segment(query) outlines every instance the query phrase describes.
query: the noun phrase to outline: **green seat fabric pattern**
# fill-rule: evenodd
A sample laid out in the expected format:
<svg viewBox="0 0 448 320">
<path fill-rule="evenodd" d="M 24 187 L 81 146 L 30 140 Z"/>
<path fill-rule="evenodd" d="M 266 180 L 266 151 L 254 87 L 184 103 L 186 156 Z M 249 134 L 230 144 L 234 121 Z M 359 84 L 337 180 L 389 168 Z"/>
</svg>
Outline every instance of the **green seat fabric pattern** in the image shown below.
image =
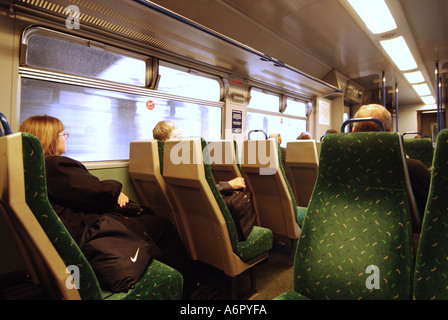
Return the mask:
<svg viewBox="0 0 448 320">
<path fill-rule="evenodd" d="M 75 265 L 79 267 L 80 273 L 80 285 L 79 292 L 81 299 L 94 300 L 101 299 L 101 290 L 98 282 L 93 270 L 85 257 L 67 230 L 54 211 L 48 200 L 46 181 L 45 162 L 41 145 L 39 140 L 31 134 L 26 133 L 22 133 L 22 143 L 24 168 L 26 201 L 29 206 L 50 240 L 66 265 Z"/>
<path fill-rule="evenodd" d="M 293 208 L 295 208 L 295 219 L 300 228 L 302 225 L 306 215 L 307 209 L 306 207 L 301 207 L 297 206 L 297 203 L 292 189 L 288 180 L 283 162 L 282 155 L 281 147 L 279 141 L 277 141 L 278 159 L 279 163 L 279 167 L 288 189 L 289 195 L 290 193 Z"/>
<path fill-rule="evenodd" d="M 236 141 L 234 139 L 233 144 L 233 145 L 235 153 L 236 164 L 240 174 L 242 175 L 241 163 L 240 162 L 239 156 L 238 145 Z"/>
<path fill-rule="evenodd" d="M 310 299 L 306 297 L 295 291 L 291 291 L 293 290 L 289 291 L 288 291 L 274 298 L 273 300 L 310 300 Z"/>
<path fill-rule="evenodd" d="M 147 270 L 135 287 L 126 293 L 114 294 L 102 291 L 93 270 L 85 257 L 67 230 L 54 211 L 48 199 L 46 181 L 45 162 L 42 147 L 39 140 L 33 135 L 26 133 L 22 133 L 22 137 L 25 183 L 26 189 L 26 201 L 50 240 L 66 265 L 76 265 L 80 271 L 80 284 L 79 293 L 82 300 L 100 300 L 107 296 L 111 299 L 180 299 L 182 295 L 183 278 L 181 274 L 176 270 L 167 266 L 156 260 L 152 261 Z"/>
<path fill-rule="evenodd" d="M 322 145 L 318 175 L 297 247 L 294 268 L 294 290 L 304 296 L 313 299 L 410 299 L 411 295 L 414 259 L 413 255 L 412 232 L 399 135 L 395 133 L 374 132 L 332 134 L 325 138 Z M 378 288 L 369 286 L 371 273 L 367 266 L 378 266 L 375 277 Z"/>
<path fill-rule="evenodd" d="M 209 156 L 208 152 L 203 152 L 205 176 L 208 183 L 225 219 L 233 251 L 242 261 L 247 262 L 272 248 L 273 242 L 273 235 L 270 229 L 257 226 L 255 226 L 245 241 L 239 242 L 236 229 L 235 223 L 230 212 L 225 203 L 214 181 L 211 169 Z M 204 139 L 201 139 L 202 149 L 208 148 L 207 144 Z"/>
<path fill-rule="evenodd" d="M 163 175 L 163 163 L 164 149 L 164 145 L 162 141 L 158 140 L 157 141 L 158 150 L 159 160 L 160 170 L 160 174 Z"/>
<path fill-rule="evenodd" d="M 135 286 L 135 288 L 126 292 L 118 293 L 114 293 L 103 291 L 102 295 L 104 299 L 111 300 L 179 300 L 182 296 L 182 277 L 178 271 L 167 265 L 157 260 L 153 260 L 140 280 Z"/>
<path fill-rule="evenodd" d="M 302 227 L 305 219 L 306 218 L 307 210 L 309 208 L 305 207 L 296 206 L 296 221 L 300 227 Z"/>
<path fill-rule="evenodd" d="M 414 285 L 414 298 L 419 300 L 422 299 L 448 299 L 448 189 L 448 128 L 440 131 L 437 138 L 433 162 L 433 167 L 431 175 L 431 180 L 427 203 L 423 220 L 419 244 L 417 252 Z"/>
<path fill-rule="evenodd" d="M 433 156 L 434 151 L 433 150 L 432 140 L 429 138 L 416 138 L 412 139 L 403 139 L 404 147 L 406 154 L 411 158 L 416 159 L 422 161 L 424 165 L 428 168 L 430 168 L 432 164 Z"/>
</svg>

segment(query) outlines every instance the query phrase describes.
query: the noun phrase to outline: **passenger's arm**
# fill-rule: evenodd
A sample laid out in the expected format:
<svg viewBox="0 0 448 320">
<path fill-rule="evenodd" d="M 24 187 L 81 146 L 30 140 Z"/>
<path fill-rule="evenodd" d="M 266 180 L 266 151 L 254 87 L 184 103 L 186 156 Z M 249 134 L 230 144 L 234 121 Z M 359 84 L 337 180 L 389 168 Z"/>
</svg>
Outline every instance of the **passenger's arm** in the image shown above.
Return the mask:
<svg viewBox="0 0 448 320">
<path fill-rule="evenodd" d="M 66 157 L 56 156 L 46 158 L 47 181 L 48 193 L 51 201 L 68 207 L 86 212 L 93 212 L 107 210 L 111 208 L 117 203 L 122 204 L 128 201 L 127 196 L 121 193 L 122 184 L 115 180 L 101 180 L 97 177 L 93 175 L 78 161 Z"/>
</svg>

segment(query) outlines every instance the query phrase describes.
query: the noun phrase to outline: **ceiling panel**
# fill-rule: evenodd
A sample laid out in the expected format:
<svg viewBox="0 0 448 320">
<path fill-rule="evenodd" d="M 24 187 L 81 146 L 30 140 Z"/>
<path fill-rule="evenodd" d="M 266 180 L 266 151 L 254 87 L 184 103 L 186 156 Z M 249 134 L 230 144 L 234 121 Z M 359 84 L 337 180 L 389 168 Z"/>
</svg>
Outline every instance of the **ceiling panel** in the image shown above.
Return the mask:
<svg viewBox="0 0 448 320">
<path fill-rule="evenodd" d="M 86 11 L 99 7 L 109 7 L 120 14 L 104 18 L 105 29 L 112 23 L 123 26 L 127 36 L 174 53 L 179 53 L 196 60 L 263 81 L 269 81 L 288 90 L 302 89 L 306 95 L 311 94 L 308 81 L 314 82 L 309 78 L 323 79 L 334 70 L 370 90 L 380 90 L 376 81 L 385 72 L 387 86 L 391 88 L 398 84 L 400 105 L 422 104 L 420 99 L 411 88 L 409 84 L 355 18 L 350 15 L 342 0 L 153 0 L 128 0 L 104 1 L 84 0 L 76 2 Z M 398 6 L 403 13 L 403 22 L 412 34 L 419 53 L 430 77 L 434 74 L 435 61 L 439 61 L 442 67 L 448 60 L 448 0 L 385 0 L 391 4 Z M 154 12 L 147 7 L 150 3 L 157 4 L 213 32 L 209 34 L 175 19 L 167 19 L 166 15 Z M 72 0 L 42 0 L 36 1 L 14 0 L 24 6 L 40 6 L 40 10 L 50 10 L 42 3 L 59 3 L 64 8 Z M 239 45 L 219 39 L 216 35 L 222 35 L 235 40 Z M 259 60 L 260 56 L 271 57 L 268 63 Z M 272 61 L 279 61 L 283 68 L 274 67 Z M 107 11 L 92 13 L 102 18 Z M 434 91 L 435 83 L 430 83 Z M 94 7 L 89 3 L 97 3 Z"/>
<path fill-rule="evenodd" d="M 380 77 L 385 71 L 387 86 L 393 87 L 398 83 L 400 105 L 423 104 L 402 75 L 351 16 L 340 1 L 332 0 L 184 0 L 155 0 L 155 2 L 210 28 L 239 41 L 315 77 L 322 79 L 330 70 L 334 69 L 351 79 L 356 79 L 368 88 L 375 89 L 379 85 L 369 81 Z M 433 74 L 436 60 L 442 64 L 448 60 L 448 0 L 386 0 L 401 5 L 404 17 L 412 33 L 419 52 L 429 75 Z"/>
<path fill-rule="evenodd" d="M 134 41 L 140 45 L 146 46 L 152 50 L 159 49 L 166 58 L 186 58 L 204 65 L 215 68 L 234 76 L 246 76 L 256 81 L 270 83 L 292 93 L 298 93 L 305 99 L 312 99 L 334 93 L 341 93 L 338 88 L 274 59 L 260 52 L 217 33 L 174 15 L 153 6 L 150 2 L 144 1 L 117 0 L 113 1 L 84 0 L 77 4 L 81 13 L 80 22 L 83 28 L 90 28 L 96 32 L 105 32 L 112 42 L 112 35 L 117 35 L 125 39 Z M 66 17 L 64 10 L 71 0 L 42 0 L 36 1 L 16 0 L 15 11 L 27 13 L 30 9 L 36 15 L 40 14 L 64 21 Z"/>
</svg>

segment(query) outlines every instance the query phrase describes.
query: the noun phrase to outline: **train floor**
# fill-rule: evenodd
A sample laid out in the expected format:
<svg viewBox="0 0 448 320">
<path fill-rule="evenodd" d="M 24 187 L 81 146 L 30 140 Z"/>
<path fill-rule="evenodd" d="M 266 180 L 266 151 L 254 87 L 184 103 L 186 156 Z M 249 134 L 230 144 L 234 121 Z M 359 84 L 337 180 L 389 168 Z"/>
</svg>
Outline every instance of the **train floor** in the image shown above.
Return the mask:
<svg viewBox="0 0 448 320">
<path fill-rule="evenodd" d="M 277 296 L 289 290 L 293 289 L 293 249 L 290 245 L 280 241 L 275 241 L 273 247 L 269 252 L 268 257 L 254 266 L 253 273 L 255 280 L 255 289 L 251 288 L 251 274 L 247 271 L 239 276 L 236 283 L 237 292 L 232 289 L 232 279 L 224 274 L 224 272 L 204 263 L 197 261 L 195 263 L 195 268 L 196 278 L 204 285 L 218 292 L 218 300 L 271 300 Z M 25 277 L 26 271 L 22 271 L 0 277 L 0 300 L 46 300 L 51 298 L 44 291 L 37 286 L 31 283 L 29 278 Z"/>
<path fill-rule="evenodd" d="M 271 300 L 277 296 L 289 290 L 293 290 L 293 252 L 296 252 L 291 246 L 280 241 L 276 241 L 269 253 L 267 258 L 256 265 L 253 270 L 255 278 L 255 290 L 251 289 L 251 275 L 249 271 L 245 272 L 238 277 L 236 284 L 239 292 L 232 291 L 232 279 L 224 274 L 222 271 L 203 263 L 196 261 L 196 274 L 201 283 L 219 292 L 219 300 L 230 300 L 234 299 L 243 300 Z"/>
</svg>

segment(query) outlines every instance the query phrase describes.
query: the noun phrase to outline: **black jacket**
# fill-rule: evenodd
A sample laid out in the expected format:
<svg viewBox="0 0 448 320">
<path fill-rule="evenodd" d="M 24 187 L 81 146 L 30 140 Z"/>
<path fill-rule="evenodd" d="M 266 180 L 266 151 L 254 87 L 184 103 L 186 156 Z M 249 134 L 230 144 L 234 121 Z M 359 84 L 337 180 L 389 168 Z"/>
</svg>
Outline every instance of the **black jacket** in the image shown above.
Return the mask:
<svg viewBox="0 0 448 320">
<path fill-rule="evenodd" d="M 415 159 L 407 158 L 407 164 L 412 190 L 417 204 L 421 219 L 423 221 L 426 203 L 429 191 L 430 182 L 431 176 L 430 172 L 424 164 L 420 161 Z"/>
<path fill-rule="evenodd" d="M 115 204 L 122 189 L 122 184 L 114 180 L 101 180 L 91 174 L 83 164 L 73 159 L 63 156 L 49 156 L 45 159 L 47 178 L 47 186 L 49 199 L 54 209 L 76 242 L 78 243 L 81 236 L 84 231 L 85 227 L 95 220 L 103 213 L 110 212 Z"/>
</svg>

